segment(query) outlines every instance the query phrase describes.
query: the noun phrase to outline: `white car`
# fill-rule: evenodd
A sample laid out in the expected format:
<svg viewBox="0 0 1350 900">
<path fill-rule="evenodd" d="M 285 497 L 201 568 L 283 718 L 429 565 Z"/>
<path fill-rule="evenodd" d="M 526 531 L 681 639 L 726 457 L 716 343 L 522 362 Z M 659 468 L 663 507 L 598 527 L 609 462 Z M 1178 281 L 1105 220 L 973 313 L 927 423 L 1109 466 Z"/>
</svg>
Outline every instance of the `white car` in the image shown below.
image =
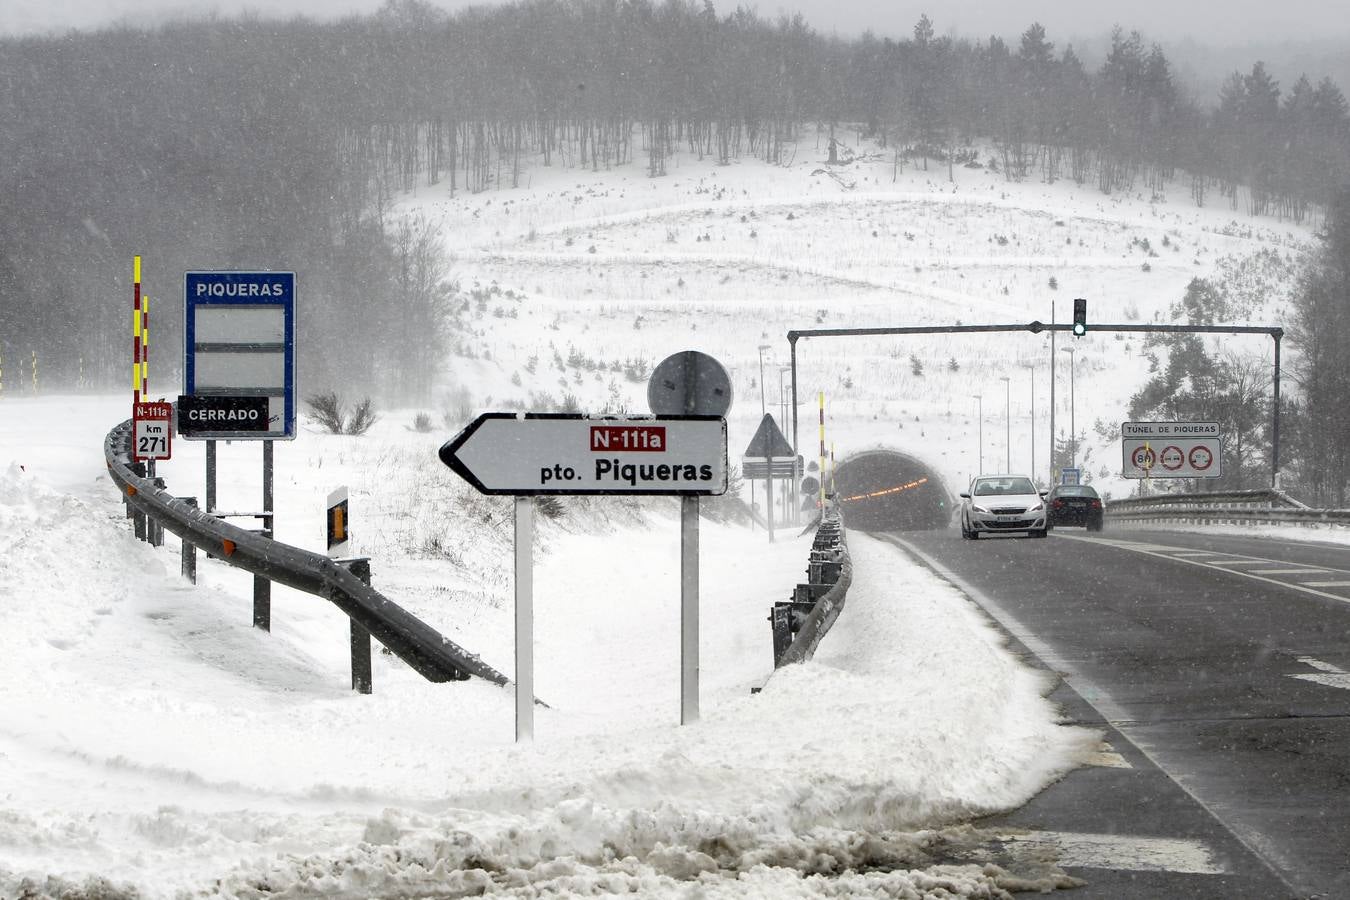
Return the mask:
<svg viewBox="0 0 1350 900">
<path fill-rule="evenodd" d="M 1045 492 L 1038 491 L 1034 483 L 1029 477 L 1021 475 L 992 475 L 978 477 L 972 481 L 969 490 L 960 494 L 963 501 L 961 513 L 961 532 L 964 539 L 976 539 L 983 533 L 1025 532 L 1029 537 L 1044 538 L 1047 534 L 1047 512 L 1044 501 Z"/>
</svg>

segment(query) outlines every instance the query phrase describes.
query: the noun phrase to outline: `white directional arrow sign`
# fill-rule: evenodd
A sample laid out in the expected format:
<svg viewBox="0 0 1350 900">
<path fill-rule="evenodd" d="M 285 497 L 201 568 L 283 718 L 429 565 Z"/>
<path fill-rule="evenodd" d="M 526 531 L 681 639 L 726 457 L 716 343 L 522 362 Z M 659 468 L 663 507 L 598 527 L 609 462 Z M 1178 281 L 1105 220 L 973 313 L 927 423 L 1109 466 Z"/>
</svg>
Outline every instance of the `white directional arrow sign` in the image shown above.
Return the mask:
<svg viewBox="0 0 1350 900">
<path fill-rule="evenodd" d="M 621 418 L 550 414 L 485 413 L 439 450 L 441 460 L 482 493 L 524 496 L 562 494 L 722 495 L 727 489 L 727 436 L 725 418 L 705 416 L 668 416 Z"/>
</svg>

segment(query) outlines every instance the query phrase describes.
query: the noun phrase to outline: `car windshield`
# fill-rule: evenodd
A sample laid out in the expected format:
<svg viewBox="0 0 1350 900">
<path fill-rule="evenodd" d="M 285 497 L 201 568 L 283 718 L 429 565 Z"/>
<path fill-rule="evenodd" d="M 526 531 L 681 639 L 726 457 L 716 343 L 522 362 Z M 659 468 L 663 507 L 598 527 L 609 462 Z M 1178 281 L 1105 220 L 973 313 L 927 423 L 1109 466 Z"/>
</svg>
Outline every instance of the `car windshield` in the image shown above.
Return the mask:
<svg viewBox="0 0 1350 900">
<path fill-rule="evenodd" d="M 1018 495 L 1035 494 L 1036 490 L 1030 479 L 1023 477 L 1012 477 L 1011 478 L 982 480 L 976 483 L 974 496 Z"/>
</svg>

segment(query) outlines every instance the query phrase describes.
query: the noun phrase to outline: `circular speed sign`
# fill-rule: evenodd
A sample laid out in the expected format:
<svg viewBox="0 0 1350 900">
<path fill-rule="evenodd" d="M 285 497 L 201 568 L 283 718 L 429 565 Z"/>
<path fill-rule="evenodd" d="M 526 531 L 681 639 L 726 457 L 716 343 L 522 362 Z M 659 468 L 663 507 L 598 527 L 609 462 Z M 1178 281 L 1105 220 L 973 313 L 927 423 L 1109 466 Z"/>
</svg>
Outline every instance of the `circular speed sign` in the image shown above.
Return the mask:
<svg viewBox="0 0 1350 900">
<path fill-rule="evenodd" d="M 1150 447 L 1142 446 L 1135 449 L 1131 456 L 1131 461 L 1136 468 L 1144 470 L 1149 470 L 1155 465 L 1156 459 L 1156 454 Z"/>
</svg>

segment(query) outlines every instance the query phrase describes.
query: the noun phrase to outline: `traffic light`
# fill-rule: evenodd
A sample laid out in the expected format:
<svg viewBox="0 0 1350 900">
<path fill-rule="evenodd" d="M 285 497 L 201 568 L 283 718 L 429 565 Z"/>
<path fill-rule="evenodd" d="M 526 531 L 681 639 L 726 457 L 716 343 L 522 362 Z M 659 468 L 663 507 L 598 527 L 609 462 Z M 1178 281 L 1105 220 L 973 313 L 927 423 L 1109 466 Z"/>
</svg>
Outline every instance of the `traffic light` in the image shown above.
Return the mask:
<svg viewBox="0 0 1350 900">
<path fill-rule="evenodd" d="M 1073 302 L 1074 304 L 1072 332 L 1075 336 L 1080 337 L 1086 334 L 1087 330 L 1087 302 L 1085 298 L 1075 298 Z"/>
</svg>

